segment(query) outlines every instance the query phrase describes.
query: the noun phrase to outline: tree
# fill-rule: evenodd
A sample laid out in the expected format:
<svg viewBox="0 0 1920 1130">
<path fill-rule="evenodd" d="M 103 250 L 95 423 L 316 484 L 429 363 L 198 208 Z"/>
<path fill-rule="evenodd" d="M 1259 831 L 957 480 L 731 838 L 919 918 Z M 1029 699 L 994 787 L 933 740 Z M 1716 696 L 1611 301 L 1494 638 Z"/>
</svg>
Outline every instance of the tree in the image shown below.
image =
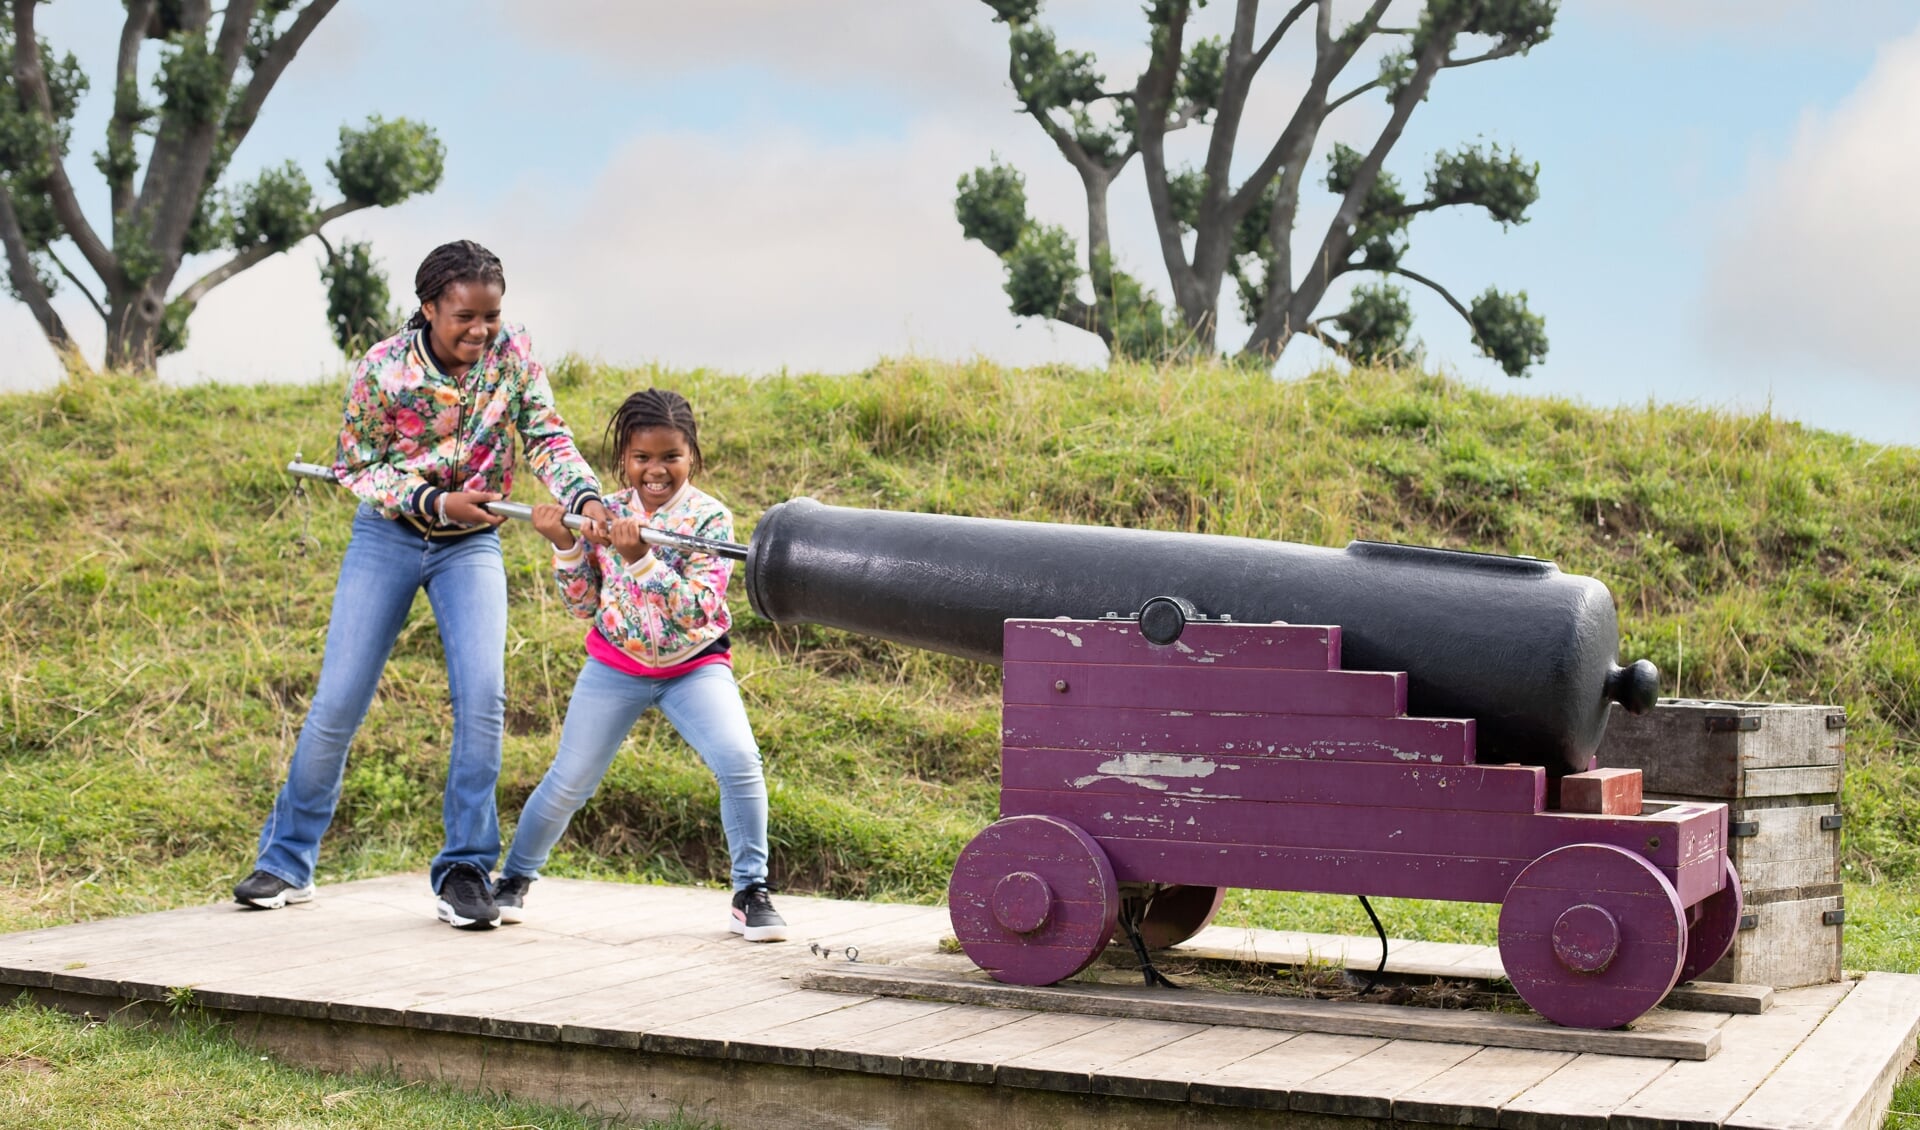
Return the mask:
<svg viewBox="0 0 1920 1130">
<path fill-rule="evenodd" d="M 1085 267 L 1072 235 L 1027 216 L 1024 176 L 996 159 L 959 180 L 955 212 L 965 234 L 1001 256 L 1012 313 L 1051 318 L 1099 335 L 1114 356 L 1214 355 L 1222 290 L 1230 276 L 1250 332 L 1237 357 L 1269 364 L 1298 333 L 1313 336 L 1356 361 L 1406 352 L 1412 321 L 1404 292 L 1385 278 L 1395 276 L 1433 289 L 1467 321 L 1478 347 L 1512 376 L 1521 376 L 1547 353 L 1544 320 L 1527 309 L 1525 292 L 1508 295 L 1491 288 L 1466 305 L 1436 281 L 1403 265 L 1412 218 L 1443 207 L 1476 205 L 1504 226 L 1522 223 L 1537 194 L 1538 166 L 1501 147 L 1470 145 L 1434 156 L 1422 198 L 1410 200 L 1384 162 L 1440 72 L 1522 54 L 1548 38 L 1559 0 L 1426 0 L 1411 26 L 1383 25 L 1392 0 L 1366 0 L 1359 18 L 1336 31 L 1333 0 L 1295 0 L 1261 36 L 1258 0 L 1235 0 L 1230 34 L 1188 42 L 1188 18 L 1207 0 L 1148 0 L 1149 62 L 1131 88 L 1110 90 L 1090 54 L 1062 49 L 1038 19 L 1041 0 L 984 0 L 1009 33 L 1009 75 L 1016 98 L 1080 177 L 1088 210 Z M 1312 28 L 1313 68 L 1291 118 L 1244 178 L 1232 177 L 1242 119 L 1254 78 L 1291 31 Z M 1366 151 L 1334 144 L 1322 179 L 1339 200 L 1335 215 L 1309 257 L 1295 260 L 1293 241 L 1311 155 L 1323 126 L 1337 110 L 1370 92 L 1385 98 L 1391 112 Z M 1141 159 L 1162 258 L 1173 288 L 1170 308 L 1113 262 L 1107 206 L 1109 187 L 1137 154 Z M 1165 140 L 1175 130 L 1211 126 L 1201 167 L 1170 169 Z M 1359 272 L 1382 277 L 1352 288 L 1346 309 L 1315 317 L 1336 280 Z M 1376 75 L 1335 87 L 1363 47 L 1383 46 Z"/>
<path fill-rule="evenodd" d="M 0 241 L 6 249 L 8 291 L 29 307 L 44 334 L 70 369 L 87 365 L 51 300 L 63 282 L 83 294 L 106 325 L 106 367 L 150 372 L 159 356 L 185 347 L 188 317 L 212 289 L 351 212 L 394 204 L 438 186 L 445 150 L 431 129 L 408 120 L 372 118 L 361 128 L 342 127 L 338 152 L 326 165 L 342 199 L 320 208 L 306 174 L 291 162 L 264 170 L 252 183 L 222 188 L 221 177 L 289 62 L 339 0 L 228 0 L 216 27 L 211 0 L 127 0 L 113 83 L 113 111 L 94 164 L 106 181 L 112 222 L 104 239 L 81 208 L 67 167 L 73 112 L 89 84 L 72 53 L 57 58 L 34 29 L 37 0 L 0 0 Z M 362 247 L 359 259 L 329 257 L 332 272 L 362 272 L 333 286 L 385 297 L 385 284 Z M 230 257 L 168 298 L 187 256 L 225 250 Z M 158 102 L 143 101 L 137 63 L 147 40 L 162 42 L 151 85 Z M 69 240 L 97 281 L 88 286 L 55 248 Z"/>
</svg>

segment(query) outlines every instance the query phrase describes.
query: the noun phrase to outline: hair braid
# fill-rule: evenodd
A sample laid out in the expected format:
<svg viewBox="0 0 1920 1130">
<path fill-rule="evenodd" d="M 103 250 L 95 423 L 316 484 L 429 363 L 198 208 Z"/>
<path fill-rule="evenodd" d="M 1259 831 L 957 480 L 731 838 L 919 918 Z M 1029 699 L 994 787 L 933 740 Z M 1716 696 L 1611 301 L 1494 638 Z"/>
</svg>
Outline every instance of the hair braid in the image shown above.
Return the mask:
<svg viewBox="0 0 1920 1130">
<path fill-rule="evenodd" d="M 698 427 L 692 406 L 684 396 L 671 390 L 649 388 L 628 396 L 616 410 L 607 426 L 604 439 L 608 459 L 617 466 L 634 434 L 647 428 L 662 427 L 679 431 L 687 443 L 693 473 L 704 472 L 704 461 L 699 444 Z"/>
<path fill-rule="evenodd" d="M 438 300 L 449 286 L 461 282 L 499 285 L 503 294 L 505 290 L 504 270 L 499 258 L 482 245 L 470 240 L 459 240 L 440 245 L 427 255 L 416 272 L 415 293 L 421 304 L 406 323 L 406 330 L 424 329 L 428 324 L 423 308 L 426 302 Z"/>
</svg>

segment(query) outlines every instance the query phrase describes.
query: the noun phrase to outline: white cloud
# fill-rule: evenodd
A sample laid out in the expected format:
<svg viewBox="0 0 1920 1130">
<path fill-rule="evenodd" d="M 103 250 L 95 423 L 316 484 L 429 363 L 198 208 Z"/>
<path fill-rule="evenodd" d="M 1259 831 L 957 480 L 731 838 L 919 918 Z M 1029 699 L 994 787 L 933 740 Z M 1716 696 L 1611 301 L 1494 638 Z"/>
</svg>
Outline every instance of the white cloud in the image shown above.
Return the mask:
<svg viewBox="0 0 1920 1130">
<path fill-rule="evenodd" d="M 1745 195 L 1735 203 L 1710 254 L 1705 302 L 1705 331 L 1726 349 L 1765 359 L 1789 352 L 1910 381 L 1920 373 L 1912 361 L 1911 322 L 1920 304 L 1920 286 L 1913 265 L 1920 260 L 1920 217 L 1910 205 L 1915 184 L 1920 184 L 1920 31 L 1884 47 L 1864 82 L 1833 112 L 1806 116 L 1785 159 L 1758 164 Z"/>
</svg>

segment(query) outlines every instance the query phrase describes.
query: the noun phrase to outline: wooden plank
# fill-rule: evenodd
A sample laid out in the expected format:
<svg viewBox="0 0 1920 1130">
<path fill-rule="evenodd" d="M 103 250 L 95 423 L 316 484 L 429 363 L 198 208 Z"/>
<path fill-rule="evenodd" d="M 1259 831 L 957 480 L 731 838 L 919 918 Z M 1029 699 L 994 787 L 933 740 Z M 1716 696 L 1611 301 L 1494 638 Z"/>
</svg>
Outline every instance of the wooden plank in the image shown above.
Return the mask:
<svg viewBox="0 0 1920 1130">
<path fill-rule="evenodd" d="M 1479 1051 L 1462 1062 L 1395 1096 L 1394 1118 L 1412 1122 L 1444 1122 L 1454 1125 L 1499 1127 L 1502 1110 L 1517 1097 L 1569 1063 L 1575 1057 L 1570 1053 L 1491 1047 Z"/>
<path fill-rule="evenodd" d="M 1383 1120 L 1392 1117 L 1394 1098 L 1456 1065 L 1481 1050 L 1476 1045 L 1395 1039 L 1360 1057 L 1296 1086 L 1289 1102 L 1292 1110 Z"/>
<path fill-rule="evenodd" d="M 906 1059 L 926 1049 L 952 1043 L 1031 1018 L 1039 1014 L 1021 1010 L 938 1004 L 934 1013 L 843 1038 L 831 1045 L 815 1048 L 814 1059 L 816 1067 L 898 1076 L 902 1074 Z M 868 1001 L 877 1005 L 885 998 Z"/>
<path fill-rule="evenodd" d="M 1419 1039 L 1510 1047 L 1695 1059 L 1709 1059 L 1720 1047 L 1719 1032 L 1674 1025 L 1652 1013 L 1632 1030 L 1584 1030 L 1558 1027 L 1536 1016 L 1219 993 L 1192 989 L 1175 991 L 1071 983 L 1038 987 L 999 984 L 979 975 L 965 976 L 907 969 L 876 968 L 855 973 L 843 969 L 817 970 L 801 975 L 799 982 L 807 987 L 844 992 L 1013 1007 L 1088 1015 L 1255 1027 L 1396 1039 Z"/>
<path fill-rule="evenodd" d="M 996 1085 L 1074 1092 L 1090 1092 L 1094 1073 L 1206 1030 L 1205 1026 L 1187 1023 L 1134 1020 L 1125 1023 L 1109 1025 L 1009 1059 L 997 1066 Z"/>
<path fill-rule="evenodd" d="M 730 1040 L 728 1054 L 736 1059 L 801 1066 L 834 1067 L 847 1070 L 864 1070 L 859 1063 L 849 1063 L 844 1057 L 831 1064 L 818 1062 L 815 1057 L 823 1049 L 835 1049 L 861 1038 L 955 1008 L 949 1005 L 900 999 L 839 997 L 843 1006 L 770 1026 L 755 1033 L 737 1035 Z"/>
<path fill-rule="evenodd" d="M 1194 1081 L 1296 1037 L 1291 1033 L 1272 1030 L 1209 1025 L 1186 1037 L 1092 1072 L 1089 1089 L 1094 1093 L 1130 1098 L 1166 1101 L 1187 1101 Z"/>
<path fill-rule="evenodd" d="M 871 999 L 837 993 L 805 990 L 768 992 L 789 987 L 784 981 L 761 986 L 761 995 L 727 1008 L 695 1014 L 690 1013 L 651 1024 L 641 1039 L 640 1047 L 649 1053 L 711 1056 L 723 1053 L 733 1058 L 764 1062 L 786 1053 L 796 1066 L 811 1066 L 811 1054 L 806 1050 L 759 1042 L 758 1034 L 785 1024 L 843 1010 Z"/>
<path fill-rule="evenodd" d="M 1204 711 L 1261 711 L 1307 715 L 1319 714 L 1395 717 L 1406 713 L 1406 676 L 1401 672 L 1219 670 L 1041 662 L 1003 665 L 1003 702 L 1068 707 L 1157 707 Z"/>
<path fill-rule="evenodd" d="M 1831 1011 L 1852 986 L 1843 984 L 1817 986 L 1778 993 L 1773 1008 L 1763 1015 L 1731 1017 L 1719 1030 L 1723 1038 L 1722 1053 L 1707 1062 L 1679 1062 L 1614 1110 L 1609 1130 L 1671 1130 L 1676 1126 L 1720 1126 Z"/>
<path fill-rule="evenodd" d="M 1747 772 L 1806 766 L 1838 767 L 1843 759 L 1845 730 L 1828 728 L 1827 717 L 1843 713 L 1834 706 L 1704 702 L 1664 699 L 1652 711 L 1636 717 L 1613 705 L 1598 753 L 1599 766 L 1642 768 L 1647 793 L 1725 799 L 1754 795 Z M 1799 790 L 1806 792 L 1837 791 L 1837 787 Z"/>
<path fill-rule="evenodd" d="M 1561 807 L 1564 811 L 1594 814 L 1636 816 L 1641 813 L 1643 800 L 1641 771 L 1637 769 L 1610 768 L 1565 775 L 1560 781 Z"/>
<path fill-rule="evenodd" d="M 1606 1130 L 1611 1112 L 1661 1075 L 1671 1066 L 1671 1061 L 1603 1055 L 1590 1053 L 1577 1056 L 1557 1071 L 1503 1105 L 1497 1123 L 1504 1130 Z"/>
<path fill-rule="evenodd" d="M 1052 748 L 1126 752 L 1236 754 L 1305 760 L 1366 761 L 1469 765 L 1475 761 L 1475 723 L 1470 719 L 1451 719 L 1290 714 L 1282 710 L 1225 712 L 1213 709 L 1076 708 L 1059 703 L 1032 705 L 1006 701 L 1002 710 L 1002 740 L 1007 748 Z"/>
<path fill-rule="evenodd" d="M 1033 1014 L 1010 1023 L 923 1048 L 901 1057 L 901 1074 L 907 1077 L 990 1085 L 995 1079 L 999 1063 L 1114 1024 L 1111 1019 L 1059 1014 Z"/>
<path fill-rule="evenodd" d="M 1748 904 L 1746 912 L 1754 917 L 1756 928 L 1738 932 L 1732 951 L 1704 975 L 1717 980 L 1762 984 L 1783 988 L 1837 981 L 1841 976 L 1843 926 L 1823 923 L 1823 914 L 1844 908 L 1844 897 L 1835 895 L 1829 897 Z"/>
<path fill-rule="evenodd" d="M 1568 844 L 1608 844 L 1632 851 L 1671 876 L 1687 867 L 1719 866 L 1717 852 L 1724 843 L 1725 807 L 1691 806 L 1641 818 L 1558 813 L 1478 812 L 1470 820 L 1437 806 L 1447 802 L 1447 793 L 1437 792 L 1434 806 L 1405 808 L 1348 804 L 1295 804 L 1144 790 L 1126 793 L 1020 789 L 1002 786 L 1001 815 L 1050 815 L 1073 823 L 1100 841 L 1127 838 L 1333 850 L 1379 851 L 1438 857 L 1492 857 L 1533 859 Z M 1237 786 L 1240 776 L 1216 786 L 1223 790 Z M 1430 897 L 1448 898 L 1450 893 L 1437 889 Z"/>
<path fill-rule="evenodd" d="M 1136 621 L 1010 619 L 1005 624 L 1002 655 L 1005 662 L 1067 662 L 1181 667 L 1330 670 L 1340 668 L 1340 627 L 1321 625 L 1189 623 L 1175 642 L 1161 646 L 1145 640 Z"/>
<path fill-rule="evenodd" d="M 1742 797 L 1762 797 L 1838 793 L 1843 783 L 1843 768 L 1839 765 L 1746 770 L 1742 775 Z"/>
<path fill-rule="evenodd" d="M 1192 1103 L 1280 1110 L 1290 1109 L 1292 1088 L 1341 1067 L 1380 1048 L 1386 1041 L 1377 1038 L 1321 1033 L 1304 1033 L 1272 1048 L 1225 1065 L 1194 1080 L 1189 1090 Z"/>
<path fill-rule="evenodd" d="M 1877 972 L 1866 974 L 1799 1047 L 1755 1090 L 1726 1123 L 1730 1130 L 1872 1130 L 1880 1125 L 1899 1077 L 1912 1058 L 1920 1026 L 1920 976 Z"/>
<path fill-rule="evenodd" d="M 1820 821 L 1840 816 L 1838 803 L 1813 804 L 1762 808 L 1750 805 L 1737 806 L 1729 812 L 1732 822 L 1745 822 L 1757 830 L 1755 835 L 1732 838 L 1729 853 L 1746 890 L 1763 891 L 1840 882 L 1840 828 L 1821 828 Z"/>
<path fill-rule="evenodd" d="M 1236 753 L 1187 754 L 1032 747 L 1002 750 L 1003 789 L 1072 791 L 1100 795 L 1137 795 L 1141 793 L 1345 807 L 1349 810 L 1368 804 L 1391 808 L 1442 808 L 1455 811 L 1537 813 L 1544 807 L 1544 769 L 1536 766 L 1488 766 L 1453 764 L 1286 760 Z"/>
</svg>

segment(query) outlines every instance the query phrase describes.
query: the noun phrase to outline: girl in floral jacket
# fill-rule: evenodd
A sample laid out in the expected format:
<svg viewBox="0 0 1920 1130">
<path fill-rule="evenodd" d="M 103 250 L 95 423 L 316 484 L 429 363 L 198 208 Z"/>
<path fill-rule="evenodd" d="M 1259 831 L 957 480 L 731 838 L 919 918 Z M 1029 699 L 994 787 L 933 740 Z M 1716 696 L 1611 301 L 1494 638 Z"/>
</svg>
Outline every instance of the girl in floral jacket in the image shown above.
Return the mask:
<svg viewBox="0 0 1920 1130">
<path fill-rule="evenodd" d="M 556 758 L 522 811 L 511 848 L 493 893 L 503 923 L 522 921 L 527 891 L 576 811 L 593 795 L 624 738 L 645 711 L 656 705 L 711 769 L 719 785 L 722 823 L 730 852 L 733 895 L 728 926 L 751 942 L 783 940 L 787 926 L 773 908 L 767 892 L 767 796 L 760 755 L 731 669 L 726 597 L 731 561 L 647 544 L 640 533 L 646 527 L 724 541 L 733 538 L 732 516 L 724 504 L 691 484 L 703 467 L 696 422 L 690 404 L 679 393 L 652 389 L 630 395 L 609 423 L 607 434 L 626 488 L 604 499 L 612 520 L 609 547 L 576 540 L 557 505 L 535 507 L 534 524 L 554 545 L 556 574 L 568 611 L 591 622 L 585 641 L 588 656 L 572 693 Z"/>
<path fill-rule="evenodd" d="M 429 870 L 439 918 L 459 928 L 487 928 L 497 919 L 488 876 L 501 848 L 495 801 L 503 733 L 506 581 L 495 527 L 503 520 L 482 507 L 511 490 L 516 455 L 509 436 L 517 431 L 528 467 L 567 508 L 592 520 L 589 533 L 604 537 L 608 518 L 593 471 L 578 452 L 523 328 L 501 323 L 504 276 L 500 261 L 477 243 L 462 241 L 435 248 L 415 276 L 421 306 L 403 332 L 374 346 L 359 363 L 349 386 L 333 469 L 336 479 L 362 499 L 336 587 L 318 685 L 282 787 L 261 833 L 255 870 L 234 889 L 238 903 L 263 910 L 309 900 L 318 847 L 340 797 L 349 743 L 362 722 L 417 591 L 427 591 L 446 656 L 454 727 L 443 808 L 445 839 Z"/>
</svg>

